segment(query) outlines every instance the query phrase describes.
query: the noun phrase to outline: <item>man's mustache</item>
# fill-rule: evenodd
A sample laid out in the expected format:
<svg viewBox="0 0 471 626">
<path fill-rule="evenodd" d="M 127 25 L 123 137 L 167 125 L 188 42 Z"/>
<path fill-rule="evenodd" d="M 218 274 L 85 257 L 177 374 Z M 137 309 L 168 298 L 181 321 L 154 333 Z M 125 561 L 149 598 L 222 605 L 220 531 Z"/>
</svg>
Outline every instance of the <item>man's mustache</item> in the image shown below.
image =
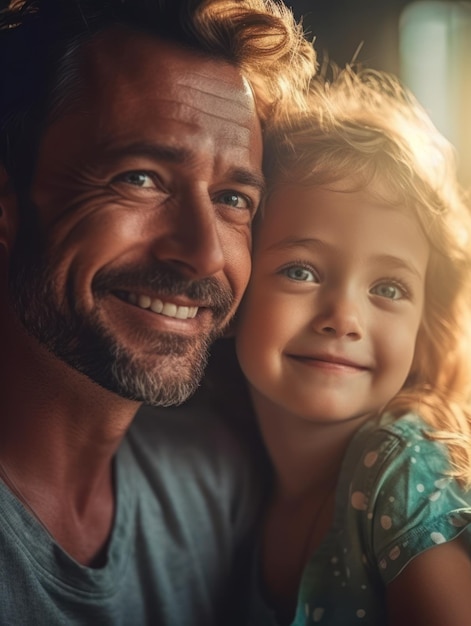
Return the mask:
<svg viewBox="0 0 471 626">
<path fill-rule="evenodd" d="M 127 291 L 135 293 L 141 291 L 148 293 L 150 288 L 160 299 L 182 296 L 195 302 L 195 304 L 206 308 L 210 308 L 216 321 L 223 321 L 229 314 L 234 304 L 234 296 L 231 290 L 213 277 L 209 277 L 198 280 L 190 280 L 172 267 L 156 262 L 152 267 L 138 268 L 134 266 L 123 267 L 113 270 L 102 270 L 95 275 L 92 284 L 92 291 L 99 296 L 115 291 Z"/>
</svg>

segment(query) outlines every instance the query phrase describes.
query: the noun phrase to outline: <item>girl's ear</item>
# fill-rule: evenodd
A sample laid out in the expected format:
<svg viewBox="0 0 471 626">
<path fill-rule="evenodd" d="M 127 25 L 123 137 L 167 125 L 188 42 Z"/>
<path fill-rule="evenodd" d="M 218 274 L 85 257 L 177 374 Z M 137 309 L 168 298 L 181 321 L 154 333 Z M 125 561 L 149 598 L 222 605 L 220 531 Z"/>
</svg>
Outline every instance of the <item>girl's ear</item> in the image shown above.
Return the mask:
<svg viewBox="0 0 471 626">
<path fill-rule="evenodd" d="M 18 219 L 18 214 L 17 199 L 9 176 L 4 167 L 0 164 L 0 246 L 6 250 L 8 257 L 14 243 Z"/>
</svg>

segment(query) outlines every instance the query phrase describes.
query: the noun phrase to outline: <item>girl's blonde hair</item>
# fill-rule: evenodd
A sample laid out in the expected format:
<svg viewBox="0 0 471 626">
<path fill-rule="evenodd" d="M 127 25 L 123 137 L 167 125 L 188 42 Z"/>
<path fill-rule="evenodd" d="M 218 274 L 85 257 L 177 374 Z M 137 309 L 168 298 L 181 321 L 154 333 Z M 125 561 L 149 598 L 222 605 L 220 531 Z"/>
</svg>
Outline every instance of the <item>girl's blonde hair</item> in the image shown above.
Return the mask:
<svg viewBox="0 0 471 626">
<path fill-rule="evenodd" d="M 471 486 L 471 278 L 471 216 L 457 181 L 454 149 L 434 126 L 426 113 L 409 92 L 393 77 L 380 72 L 347 68 L 341 71 L 333 70 L 331 80 L 321 76 L 313 80 L 308 113 L 296 113 L 275 121 L 267 132 L 265 168 L 270 191 L 283 184 L 328 185 L 341 180 L 351 181 L 351 191 L 367 187 L 391 205 L 413 213 L 418 219 L 429 241 L 431 250 L 427 271 L 425 306 L 411 371 L 402 389 L 385 409 L 397 416 L 411 410 L 420 413 L 433 428 L 427 436 L 442 441 L 448 446 L 454 475 L 465 485 Z"/>
</svg>

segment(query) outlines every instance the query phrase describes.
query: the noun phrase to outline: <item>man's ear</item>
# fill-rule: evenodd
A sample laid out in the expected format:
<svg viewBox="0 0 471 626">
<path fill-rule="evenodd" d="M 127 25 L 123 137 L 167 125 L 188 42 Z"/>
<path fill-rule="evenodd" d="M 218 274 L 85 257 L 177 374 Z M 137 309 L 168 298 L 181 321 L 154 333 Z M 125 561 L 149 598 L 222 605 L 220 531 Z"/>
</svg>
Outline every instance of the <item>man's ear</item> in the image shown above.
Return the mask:
<svg viewBox="0 0 471 626">
<path fill-rule="evenodd" d="M 227 339 L 234 338 L 236 334 L 237 326 L 237 312 L 236 312 L 226 327 L 223 333 L 222 338 Z"/>
<path fill-rule="evenodd" d="M 225 339 L 233 338 L 235 335 L 235 322 L 234 318 L 233 318 L 226 327 L 222 335 L 222 338 Z"/>
<path fill-rule="evenodd" d="M 6 249 L 8 256 L 12 248 L 16 233 L 18 221 L 18 207 L 17 198 L 10 178 L 4 167 L 0 163 L 0 246 Z"/>
</svg>

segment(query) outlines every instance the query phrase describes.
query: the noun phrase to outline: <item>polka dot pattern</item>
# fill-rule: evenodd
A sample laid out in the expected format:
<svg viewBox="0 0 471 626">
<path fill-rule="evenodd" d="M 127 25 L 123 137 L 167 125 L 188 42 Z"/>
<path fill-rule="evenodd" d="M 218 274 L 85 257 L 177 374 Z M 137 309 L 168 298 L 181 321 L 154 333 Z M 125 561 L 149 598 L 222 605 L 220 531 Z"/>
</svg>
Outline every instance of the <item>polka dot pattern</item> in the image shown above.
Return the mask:
<svg viewBox="0 0 471 626">
<path fill-rule="evenodd" d="M 301 591 L 306 602 L 299 606 L 296 624 L 327 626 L 386 623 L 385 607 L 381 603 L 377 588 L 393 580 L 414 557 L 423 551 L 452 539 L 471 523 L 471 493 L 467 502 L 455 482 L 446 473 L 447 467 L 441 444 L 430 441 L 422 435 L 423 423 L 411 416 L 354 439 L 348 452 L 342 475 L 339 480 L 340 491 L 336 496 L 338 502 L 345 501 L 345 509 L 337 513 L 336 522 L 321 550 L 315 555 L 306 572 Z"/>
<path fill-rule="evenodd" d="M 357 491 L 352 494 L 351 499 L 351 504 L 353 508 L 358 510 L 363 511 L 367 509 L 367 500 L 366 496 L 363 492 Z"/>
<path fill-rule="evenodd" d="M 401 552 L 399 546 L 395 546 L 389 553 L 389 558 L 393 561 L 399 558 Z"/>
<path fill-rule="evenodd" d="M 378 453 L 375 451 L 366 454 L 364 458 L 364 463 L 365 467 L 370 468 L 375 464 L 378 458 Z"/>
</svg>

